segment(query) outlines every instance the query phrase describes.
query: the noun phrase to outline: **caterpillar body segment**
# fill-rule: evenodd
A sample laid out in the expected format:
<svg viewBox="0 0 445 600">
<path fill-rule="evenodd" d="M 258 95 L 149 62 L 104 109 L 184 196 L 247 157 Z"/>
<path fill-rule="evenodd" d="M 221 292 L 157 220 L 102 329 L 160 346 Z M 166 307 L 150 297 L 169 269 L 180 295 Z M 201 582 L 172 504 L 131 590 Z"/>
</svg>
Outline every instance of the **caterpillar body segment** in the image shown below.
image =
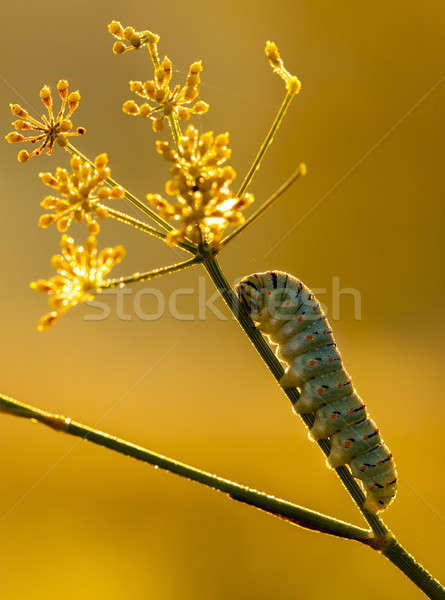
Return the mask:
<svg viewBox="0 0 445 600">
<path fill-rule="evenodd" d="M 240 300 L 259 328 L 277 348 L 277 356 L 288 366 L 280 382 L 284 388 L 297 387 L 300 391 L 300 396 L 293 406 L 297 413 L 314 413 L 315 420 L 310 432 L 313 439 L 330 439 L 331 447 L 328 462 L 334 468 L 349 464 L 353 475 L 361 481 L 366 493 L 365 508 L 372 512 L 384 510 L 395 498 L 397 486 L 397 475 L 392 456 L 380 437 L 378 428 L 368 416 L 364 404 L 354 389 L 349 376 L 342 364 L 341 356 L 337 349 L 330 326 L 320 304 L 310 290 L 298 279 L 283 272 L 269 271 L 248 276 L 235 287 Z"/>
</svg>

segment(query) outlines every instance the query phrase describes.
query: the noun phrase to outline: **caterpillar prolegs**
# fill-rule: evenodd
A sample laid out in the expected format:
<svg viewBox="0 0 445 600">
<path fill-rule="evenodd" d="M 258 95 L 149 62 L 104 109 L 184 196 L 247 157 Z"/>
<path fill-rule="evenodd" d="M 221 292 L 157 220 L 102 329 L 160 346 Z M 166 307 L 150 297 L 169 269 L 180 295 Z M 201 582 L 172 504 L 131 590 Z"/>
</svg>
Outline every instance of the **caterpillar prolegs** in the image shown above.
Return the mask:
<svg viewBox="0 0 445 600">
<path fill-rule="evenodd" d="M 271 342 L 278 345 L 277 356 L 288 365 L 280 383 L 284 388 L 297 387 L 302 394 L 293 406 L 297 413 L 313 413 L 315 418 L 310 434 L 315 440 L 330 439 L 331 447 L 327 462 L 335 468 L 349 463 L 353 476 L 362 481 L 366 494 L 365 508 L 374 513 L 385 509 L 395 497 L 397 475 L 391 453 L 382 440 L 375 424 L 368 416 L 364 404 L 352 386 L 350 378 L 343 366 L 327 319 L 317 300 L 309 289 L 299 280 L 283 272 L 273 271 L 249 275 L 235 287 L 240 300 L 260 330 L 267 335 Z"/>
</svg>

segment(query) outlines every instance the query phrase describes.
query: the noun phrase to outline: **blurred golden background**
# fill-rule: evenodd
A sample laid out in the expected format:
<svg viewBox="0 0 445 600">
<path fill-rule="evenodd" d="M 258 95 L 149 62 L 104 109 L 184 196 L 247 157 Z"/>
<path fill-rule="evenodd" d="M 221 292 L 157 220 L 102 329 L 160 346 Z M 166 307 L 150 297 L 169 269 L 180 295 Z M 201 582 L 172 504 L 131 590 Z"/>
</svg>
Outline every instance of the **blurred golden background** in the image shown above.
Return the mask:
<svg viewBox="0 0 445 600">
<path fill-rule="evenodd" d="M 445 87 L 444 83 L 444 2 L 335 3 L 325 0 L 168 3 L 113 0 L 67 4 L 26 1 L 3 7 L 1 99 L 3 135 L 10 131 L 8 101 L 42 113 L 38 93 L 45 82 L 54 88 L 59 78 L 67 78 L 83 97 L 74 121 L 89 131 L 74 143 L 89 157 L 107 150 L 114 176 L 142 199 L 146 192 L 162 192 L 168 166 L 155 151 L 149 123 L 123 115 L 120 104 L 131 96 L 127 80 L 152 78 L 152 68 L 144 51 L 114 57 L 106 24 L 113 19 L 161 34 L 160 52 L 172 58 L 178 83 L 184 80 L 190 62 L 204 60 L 201 95 L 212 107 L 198 122 L 201 128 L 230 132 L 234 166 L 241 180 L 266 132 L 283 95 L 283 82 L 273 75 L 262 51 L 267 38 L 276 42 L 290 71 L 304 83 L 251 188 L 261 202 L 304 160 L 309 171 L 272 210 L 225 251 L 220 262 L 231 280 L 252 272 L 278 268 L 298 276 L 310 287 L 328 290 L 319 296 L 332 314 L 334 281 L 361 294 L 361 319 L 355 318 L 353 296 L 342 294 L 334 330 L 347 367 L 393 453 L 399 470 L 400 495 L 384 516 L 401 541 L 435 575 L 445 580 L 441 543 L 445 530 L 445 496 L 442 475 L 444 324 L 443 232 Z M 177 304 L 192 320 L 177 321 L 168 313 L 154 322 L 134 317 L 134 295 L 122 298 L 131 320 L 116 318 L 116 297 L 105 298 L 113 312 L 107 320 L 84 322 L 95 310 L 83 305 L 66 313 L 50 332 L 38 333 L 35 324 L 47 308 L 46 299 L 29 290 L 29 281 L 51 275 L 50 256 L 58 250 L 59 237 L 54 227 L 45 232 L 36 227 L 41 200 L 47 193 L 36 174 L 69 163 L 61 149 L 23 165 L 16 163 L 17 145 L 0 144 L 3 212 L 0 241 L 3 291 L 1 301 L 1 390 L 22 401 L 52 410 L 210 471 L 359 524 L 359 514 L 296 417 L 282 393 L 236 325 L 209 313 L 199 320 L 197 293 L 181 297 Z M 0 455 L 1 596 L 6 600 L 154 598 L 158 600 L 197 598 L 278 599 L 341 597 L 416 599 L 421 593 L 386 560 L 358 545 L 300 530 L 201 487 L 86 443 L 7 416 L 1 418 Z M 125 244 L 129 255 L 113 274 L 127 274 L 174 262 L 179 255 L 157 241 L 117 223 L 106 223 L 99 238 L 101 245 Z M 179 287 L 197 289 L 203 272 L 197 269 L 152 282 L 167 297 Z M 155 309 L 148 295 L 142 302 L 146 313 Z M 72 230 L 79 242 L 86 236 L 84 227 Z"/>
</svg>

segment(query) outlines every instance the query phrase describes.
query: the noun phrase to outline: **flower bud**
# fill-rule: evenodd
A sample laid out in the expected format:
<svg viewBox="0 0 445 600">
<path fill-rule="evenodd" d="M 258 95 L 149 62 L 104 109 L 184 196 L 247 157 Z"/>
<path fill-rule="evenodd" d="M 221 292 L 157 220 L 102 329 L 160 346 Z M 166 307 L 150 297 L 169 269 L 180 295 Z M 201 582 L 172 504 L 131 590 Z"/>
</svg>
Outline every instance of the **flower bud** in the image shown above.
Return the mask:
<svg viewBox="0 0 445 600">
<path fill-rule="evenodd" d="M 51 108 L 52 106 L 52 98 L 50 88 L 47 86 L 45 86 L 41 89 L 40 94 L 40 98 L 47 108 Z"/>
<path fill-rule="evenodd" d="M 18 154 L 17 156 L 18 160 L 20 163 L 24 163 L 28 161 L 30 157 L 30 154 L 25 150 L 21 150 Z"/>
<path fill-rule="evenodd" d="M 61 98 L 64 99 L 67 97 L 69 85 L 68 81 L 64 80 L 59 80 L 57 87 L 58 92 Z"/>
<path fill-rule="evenodd" d="M 44 215 L 41 215 L 38 222 L 38 226 L 42 228 L 46 228 L 50 226 L 51 224 L 55 222 L 56 218 L 55 215 L 46 214 L 42 214 Z"/>
<path fill-rule="evenodd" d="M 22 135 L 14 131 L 6 135 L 5 138 L 8 143 L 12 143 L 21 142 L 25 140 L 25 136 Z"/>
<path fill-rule="evenodd" d="M 108 31 L 113 35 L 120 38 L 124 35 L 124 31 L 119 21 L 113 20 L 108 26 Z"/>
<path fill-rule="evenodd" d="M 122 105 L 122 109 L 124 113 L 130 115 L 135 116 L 139 114 L 139 108 L 137 104 L 132 100 L 128 100 Z"/>
<path fill-rule="evenodd" d="M 119 55 L 125 53 L 128 49 L 122 41 L 118 41 L 114 43 L 112 50 L 114 54 Z"/>
</svg>

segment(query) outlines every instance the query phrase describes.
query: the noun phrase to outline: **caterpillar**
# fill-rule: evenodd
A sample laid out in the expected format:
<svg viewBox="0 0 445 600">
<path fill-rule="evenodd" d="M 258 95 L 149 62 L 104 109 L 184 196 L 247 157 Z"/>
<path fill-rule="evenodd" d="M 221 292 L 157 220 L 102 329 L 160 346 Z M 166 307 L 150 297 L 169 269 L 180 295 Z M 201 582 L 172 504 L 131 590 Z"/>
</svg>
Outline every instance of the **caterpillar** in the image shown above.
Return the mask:
<svg viewBox="0 0 445 600">
<path fill-rule="evenodd" d="M 374 422 L 367 414 L 365 405 L 356 392 L 344 367 L 326 316 L 314 295 L 302 282 L 292 276 L 280 271 L 270 271 L 251 275 L 242 280 L 235 288 L 240 301 L 257 325 L 258 329 L 266 335 L 272 343 L 278 345 L 277 356 L 288 366 L 279 384 L 284 388 L 297 387 L 301 394 L 292 407 L 299 414 L 312 413 L 315 419 L 309 433 L 314 440 L 330 439 L 330 452 L 327 459 L 330 466 L 334 468 L 349 464 L 353 476 L 362 482 L 366 495 L 364 508 L 373 513 L 383 510 L 395 499 L 397 485 L 397 475 L 391 452 L 384 443 Z"/>
</svg>

